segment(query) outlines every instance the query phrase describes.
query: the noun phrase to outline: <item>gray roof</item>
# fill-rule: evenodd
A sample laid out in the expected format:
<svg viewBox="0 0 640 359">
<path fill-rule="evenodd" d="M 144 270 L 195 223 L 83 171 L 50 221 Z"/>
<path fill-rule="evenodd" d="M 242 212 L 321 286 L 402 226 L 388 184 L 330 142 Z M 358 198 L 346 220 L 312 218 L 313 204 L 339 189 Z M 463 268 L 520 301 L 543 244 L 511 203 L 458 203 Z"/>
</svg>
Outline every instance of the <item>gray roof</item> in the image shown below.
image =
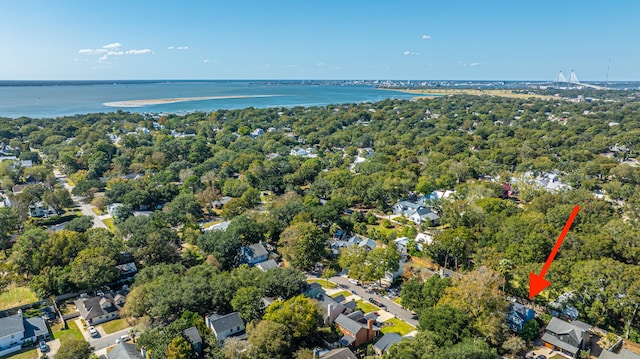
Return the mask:
<svg viewBox="0 0 640 359">
<path fill-rule="evenodd" d="M 0 338 L 23 332 L 25 329 L 23 322 L 22 316 L 20 314 L 16 314 L 11 316 L 0 318 Z"/>
<path fill-rule="evenodd" d="M 599 359 L 640 359 L 640 355 L 623 348 L 619 353 L 613 353 L 606 350 L 603 350 L 600 356 L 599 355 Z"/>
<path fill-rule="evenodd" d="M 346 330 L 354 334 L 356 334 L 362 329 L 366 327 L 363 324 L 356 321 L 343 314 L 341 314 L 336 318 L 335 323 Z"/>
<path fill-rule="evenodd" d="M 558 334 L 566 334 L 572 337 L 576 342 L 580 342 L 582 338 L 582 333 L 592 328 L 592 326 L 588 324 L 579 321 L 575 321 L 571 323 L 569 323 L 560 319 L 553 317 L 547 326 L 545 331 L 549 331 Z"/>
<path fill-rule="evenodd" d="M 560 348 L 568 351 L 574 354 L 578 352 L 579 348 L 572 345 L 559 339 L 556 337 L 548 333 L 545 333 L 542 337 L 541 339 L 545 342 L 549 343 Z"/>
<path fill-rule="evenodd" d="M 46 324 L 44 320 L 41 316 L 37 316 L 39 317 L 34 317 L 25 319 L 23 323 L 25 331 L 25 339 L 30 338 L 42 336 L 46 336 L 49 332 Z"/>
<path fill-rule="evenodd" d="M 189 340 L 193 345 L 202 344 L 202 338 L 199 333 L 196 327 L 195 326 L 184 330 L 183 333 Z"/>
<path fill-rule="evenodd" d="M 338 341 L 342 344 L 346 346 L 349 346 L 355 342 L 355 337 L 348 334 L 346 334 Z"/>
<path fill-rule="evenodd" d="M 392 333 L 387 333 L 379 340 L 374 344 L 374 348 L 376 348 L 383 352 L 387 350 L 391 345 L 395 343 L 399 343 L 402 339 L 402 337 L 400 334 L 391 332 Z"/>
<path fill-rule="evenodd" d="M 213 330 L 217 333 L 223 332 L 240 326 L 244 328 L 244 323 L 240 316 L 238 312 L 233 312 L 224 316 L 217 315 L 213 315 L 207 318 L 208 320 L 207 325 Z"/>
<path fill-rule="evenodd" d="M 262 256 L 266 256 L 269 254 L 268 253 L 264 246 L 260 243 L 256 243 L 246 247 L 246 251 L 245 253 L 251 258 L 257 258 Z"/>
<path fill-rule="evenodd" d="M 144 359 L 140 352 L 137 349 L 137 345 L 125 342 L 121 342 L 115 346 L 112 350 L 107 353 L 107 357 L 110 359 Z"/>
<path fill-rule="evenodd" d="M 338 349 L 334 349 L 320 356 L 320 358 L 325 359 L 357 359 L 357 358 L 350 349 L 346 348 L 340 348 Z"/>
<path fill-rule="evenodd" d="M 84 320 L 90 320 L 99 317 L 108 313 L 118 312 L 120 308 L 117 305 L 114 300 L 114 298 L 111 293 L 107 293 L 103 296 L 99 296 L 88 298 L 82 298 L 75 301 L 75 304 Z"/>
<path fill-rule="evenodd" d="M 342 303 L 341 305 L 342 305 L 346 308 L 353 310 L 355 310 L 357 307 L 357 303 L 352 298 L 352 300 L 346 303 Z"/>
<path fill-rule="evenodd" d="M 257 267 L 263 271 L 265 272 L 270 269 L 278 268 L 278 264 L 272 259 L 269 259 L 269 260 L 256 264 L 256 268 Z"/>
</svg>

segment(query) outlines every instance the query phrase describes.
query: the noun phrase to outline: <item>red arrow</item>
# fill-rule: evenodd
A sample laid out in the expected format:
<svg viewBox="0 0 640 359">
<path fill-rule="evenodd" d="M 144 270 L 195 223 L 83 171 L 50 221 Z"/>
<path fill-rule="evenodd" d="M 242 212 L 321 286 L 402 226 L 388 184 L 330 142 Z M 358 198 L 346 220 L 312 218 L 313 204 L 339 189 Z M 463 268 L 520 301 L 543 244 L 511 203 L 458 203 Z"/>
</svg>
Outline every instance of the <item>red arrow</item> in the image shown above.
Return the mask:
<svg viewBox="0 0 640 359">
<path fill-rule="evenodd" d="M 539 275 L 537 275 L 530 271 L 530 283 L 529 298 L 532 299 L 540 292 L 550 285 L 552 283 L 544 279 L 544 278 L 562 243 L 580 209 L 580 208 L 577 204 L 573 210 L 567 221 L 554 246 L 541 271 Z"/>
</svg>

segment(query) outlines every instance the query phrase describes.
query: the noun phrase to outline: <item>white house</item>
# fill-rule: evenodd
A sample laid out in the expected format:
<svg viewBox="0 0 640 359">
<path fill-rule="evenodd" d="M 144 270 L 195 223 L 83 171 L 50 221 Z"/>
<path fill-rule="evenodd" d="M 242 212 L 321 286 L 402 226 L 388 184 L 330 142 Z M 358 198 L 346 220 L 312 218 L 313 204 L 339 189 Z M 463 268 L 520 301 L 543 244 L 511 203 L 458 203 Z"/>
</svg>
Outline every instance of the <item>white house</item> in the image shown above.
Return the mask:
<svg viewBox="0 0 640 359">
<path fill-rule="evenodd" d="M 21 310 L 18 313 L 9 317 L 0 318 L 0 356 L 4 356 L 21 350 L 23 344 L 30 343 L 36 343 L 37 341 L 46 339 L 50 336 L 47 326 L 42 317 L 23 318 Z"/>
<path fill-rule="evenodd" d="M 213 332 L 218 342 L 218 346 L 222 344 L 226 338 L 239 335 L 243 333 L 245 329 L 245 324 L 238 312 L 233 312 L 226 315 L 219 315 L 215 314 L 205 317 L 205 323 Z"/>
<path fill-rule="evenodd" d="M 99 296 L 86 298 L 81 298 L 75 301 L 75 304 L 82 318 L 90 325 L 94 325 L 115 319 L 119 317 L 119 312 L 125 304 L 125 296 L 122 294 L 115 294 L 108 293 Z"/>
<path fill-rule="evenodd" d="M 406 218 L 411 220 L 415 223 L 419 225 L 419 224 L 426 223 L 432 226 L 438 225 L 440 217 L 436 214 L 428 207 L 422 204 L 409 201 L 401 201 L 396 203 L 393 207 L 393 211 L 394 215 L 400 215 Z"/>
</svg>

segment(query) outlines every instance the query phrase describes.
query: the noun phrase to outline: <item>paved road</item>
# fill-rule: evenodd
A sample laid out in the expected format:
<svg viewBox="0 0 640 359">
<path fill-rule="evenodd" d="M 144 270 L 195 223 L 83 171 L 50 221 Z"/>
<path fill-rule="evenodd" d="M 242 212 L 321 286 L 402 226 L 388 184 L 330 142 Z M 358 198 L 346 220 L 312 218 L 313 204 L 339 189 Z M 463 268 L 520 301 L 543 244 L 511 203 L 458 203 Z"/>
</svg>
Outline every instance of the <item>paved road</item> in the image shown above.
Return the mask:
<svg viewBox="0 0 640 359">
<path fill-rule="evenodd" d="M 97 338 L 92 338 L 88 341 L 94 349 L 94 351 L 98 351 L 114 345 L 116 344 L 116 339 L 121 336 L 129 333 L 129 328 L 126 328 L 117 332 Z"/>
<path fill-rule="evenodd" d="M 93 217 L 93 226 L 97 228 L 108 228 L 104 223 L 100 217 L 92 210 L 92 206 L 84 202 L 84 201 L 81 197 L 72 195 L 73 186 L 69 185 L 66 180 L 66 176 L 54 168 L 54 173 L 58 182 L 60 182 L 64 187 L 71 195 L 74 202 L 82 211 L 83 215 Z"/>
<path fill-rule="evenodd" d="M 412 319 L 413 313 L 401 307 L 401 306 L 394 302 L 378 295 L 367 293 L 363 287 L 354 285 L 349 282 L 347 277 L 341 276 L 334 276 L 329 280 L 337 284 L 346 286 L 351 291 L 355 291 L 355 294 L 366 300 L 370 297 L 372 297 L 386 305 L 385 310 L 394 315 L 398 318 L 416 327 L 417 327 L 419 321 Z M 319 277 L 311 277 L 315 279 Z"/>
</svg>

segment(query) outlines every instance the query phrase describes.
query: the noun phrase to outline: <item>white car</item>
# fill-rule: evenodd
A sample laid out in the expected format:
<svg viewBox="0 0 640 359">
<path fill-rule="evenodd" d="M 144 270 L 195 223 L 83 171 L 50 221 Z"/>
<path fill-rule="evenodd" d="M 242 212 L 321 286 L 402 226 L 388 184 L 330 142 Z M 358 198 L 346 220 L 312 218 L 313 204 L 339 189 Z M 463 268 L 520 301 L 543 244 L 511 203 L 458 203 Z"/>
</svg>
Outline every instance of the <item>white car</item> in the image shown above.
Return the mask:
<svg viewBox="0 0 640 359">
<path fill-rule="evenodd" d="M 120 337 L 116 339 L 116 344 L 117 344 L 121 342 L 125 342 L 131 339 L 129 336 L 130 335 L 124 335 L 120 336 Z"/>
<path fill-rule="evenodd" d="M 91 337 L 96 337 L 100 334 L 97 331 L 94 326 L 90 326 L 88 329 L 89 333 Z"/>
<path fill-rule="evenodd" d="M 352 284 L 356 285 L 360 285 L 359 281 L 355 279 L 349 279 L 349 282 Z"/>
</svg>

